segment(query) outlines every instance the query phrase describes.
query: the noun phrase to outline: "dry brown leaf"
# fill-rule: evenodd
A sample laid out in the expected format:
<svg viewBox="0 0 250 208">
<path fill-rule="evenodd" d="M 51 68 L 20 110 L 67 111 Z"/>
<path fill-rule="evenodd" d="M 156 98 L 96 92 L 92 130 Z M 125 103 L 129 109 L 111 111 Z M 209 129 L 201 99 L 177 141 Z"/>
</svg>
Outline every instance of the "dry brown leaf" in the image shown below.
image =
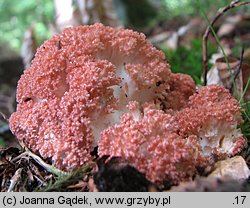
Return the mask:
<svg viewBox="0 0 250 208">
<path fill-rule="evenodd" d="M 229 64 L 231 69 L 231 73 L 230 70 L 228 67 L 227 63 L 224 58 L 224 57 L 216 59 L 215 65 L 218 70 L 219 76 L 221 81 L 225 87 L 231 91 L 233 95 L 241 95 L 243 91 L 243 85 L 242 74 L 241 70 L 238 72 L 237 72 L 239 64 L 240 64 L 238 59 L 229 56 L 228 59 Z M 237 77 L 235 80 L 237 91 L 237 92 L 234 90 L 233 85 L 232 78 L 236 77 L 236 73 L 238 73 Z"/>
</svg>

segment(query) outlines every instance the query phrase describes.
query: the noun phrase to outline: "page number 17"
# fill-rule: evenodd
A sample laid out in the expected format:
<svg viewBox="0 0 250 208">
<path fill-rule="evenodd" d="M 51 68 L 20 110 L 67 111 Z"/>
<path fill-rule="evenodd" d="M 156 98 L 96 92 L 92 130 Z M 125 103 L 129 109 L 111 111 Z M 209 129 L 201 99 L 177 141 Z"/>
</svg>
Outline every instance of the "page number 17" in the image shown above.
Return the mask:
<svg viewBox="0 0 250 208">
<path fill-rule="evenodd" d="M 246 197 L 247 196 L 237 196 L 234 198 L 235 200 L 233 204 L 237 204 L 235 205 L 242 204 L 243 205 L 245 201 Z"/>
</svg>

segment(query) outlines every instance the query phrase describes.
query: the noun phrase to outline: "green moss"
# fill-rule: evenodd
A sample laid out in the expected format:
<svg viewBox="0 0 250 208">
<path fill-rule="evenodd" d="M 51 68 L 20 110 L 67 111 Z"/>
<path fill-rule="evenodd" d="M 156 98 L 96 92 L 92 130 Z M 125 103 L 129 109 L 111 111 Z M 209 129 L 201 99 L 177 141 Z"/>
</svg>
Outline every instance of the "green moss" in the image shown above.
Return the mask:
<svg viewBox="0 0 250 208">
<path fill-rule="evenodd" d="M 167 60 L 171 66 L 171 68 L 172 72 L 177 73 L 182 73 L 190 75 L 195 81 L 197 84 L 201 84 L 201 79 L 203 72 L 203 59 L 202 44 L 202 40 L 203 39 L 199 38 L 198 39 L 194 39 L 191 44 L 191 47 L 185 47 L 183 46 L 179 47 L 175 50 L 174 50 L 163 48 L 161 49 L 164 51 Z M 209 56 L 217 51 L 214 45 L 208 44 L 208 50 Z"/>
</svg>

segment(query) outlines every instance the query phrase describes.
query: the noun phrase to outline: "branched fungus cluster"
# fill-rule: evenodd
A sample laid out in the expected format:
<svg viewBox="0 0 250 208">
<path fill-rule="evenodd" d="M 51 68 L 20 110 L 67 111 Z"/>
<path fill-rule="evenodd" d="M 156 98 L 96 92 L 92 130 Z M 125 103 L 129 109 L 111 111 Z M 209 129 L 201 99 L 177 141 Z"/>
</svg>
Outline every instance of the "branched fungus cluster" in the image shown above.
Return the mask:
<svg viewBox="0 0 250 208">
<path fill-rule="evenodd" d="M 98 152 L 99 156 L 105 155 L 122 157 L 144 174 L 151 181 L 161 185 L 166 180 L 174 184 L 191 179 L 197 173 L 197 169 L 212 164 L 217 160 L 232 156 L 240 152 L 245 144 L 245 140 L 237 127 L 241 120 L 240 108 L 237 102 L 224 87 L 214 85 L 203 87 L 197 90 L 192 79 L 186 75 L 172 73 L 163 53 L 155 48 L 148 42 L 143 34 L 125 29 L 116 29 L 98 24 L 90 26 L 82 26 L 65 29 L 63 33 L 56 35 L 42 45 L 37 52 L 30 68 L 26 70 L 18 82 L 17 95 L 17 110 L 10 118 L 10 128 L 20 141 L 33 151 L 38 153 L 44 158 L 50 158 L 55 166 L 66 171 L 77 168 L 83 164 L 93 159 L 91 153 L 95 147 L 99 146 Z"/>
</svg>

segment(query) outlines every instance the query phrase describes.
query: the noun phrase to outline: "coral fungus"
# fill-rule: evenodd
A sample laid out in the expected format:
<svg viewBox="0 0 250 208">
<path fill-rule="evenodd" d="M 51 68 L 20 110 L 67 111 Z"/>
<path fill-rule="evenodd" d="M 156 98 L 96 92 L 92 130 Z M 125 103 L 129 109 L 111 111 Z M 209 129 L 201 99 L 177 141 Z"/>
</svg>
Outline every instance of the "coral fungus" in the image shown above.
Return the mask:
<svg viewBox="0 0 250 208">
<path fill-rule="evenodd" d="M 63 33 L 56 35 L 42 45 L 38 50 L 30 68 L 25 70 L 18 83 L 17 92 L 17 111 L 11 115 L 9 120 L 11 129 L 18 139 L 34 152 L 38 153 L 44 158 L 49 158 L 56 167 L 67 171 L 76 168 L 93 159 L 90 153 L 99 144 L 99 156 L 105 155 L 122 157 L 144 174 L 152 182 L 163 184 L 165 180 L 173 184 L 192 179 L 197 172 L 197 168 L 206 166 L 221 158 L 234 155 L 243 148 L 245 141 L 240 131 L 237 127 L 241 121 L 240 108 L 236 100 L 223 87 L 215 86 L 201 87 L 196 93 L 195 84 L 189 76 L 181 74 L 172 74 L 163 53 L 155 48 L 148 42 L 143 34 L 129 30 L 106 27 L 100 24 L 65 29 Z"/>
<path fill-rule="evenodd" d="M 199 142 L 202 149 L 203 155 L 208 156 L 211 161 L 224 158 L 228 156 L 233 156 L 241 151 L 245 144 L 245 140 L 238 126 L 242 121 L 240 107 L 237 102 L 223 86 L 215 85 L 211 85 L 199 88 L 197 93 L 191 96 L 188 103 L 188 107 L 176 113 L 176 115 L 180 129 L 180 135 L 184 136 L 195 135 L 199 138 Z"/>
<path fill-rule="evenodd" d="M 12 132 L 32 150 L 38 152 L 45 158 L 52 158 L 53 163 L 58 167 L 67 170 L 77 167 L 91 159 L 89 154 L 97 143 L 101 131 L 109 126 L 119 122 L 120 117 L 126 109 L 125 107 L 130 100 L 135 100 L 141 103 L 153 101 L 161 96 L 161 92 L 169 78 L 170 70 L 163 53 L 155 48 L 146 40 L 144 35 L 130 30 L 106 27 L 101 24 L 97 24 L 90 26 L 82 26 L 65 29 L 63 33 L 56 35 L 42 45 L 37 52 L 30 68 L 25 71 L 18 83 L 17 93 L 18 109 L 10 118 L 10 125 Z"/>
<path fill-rule="evenodd" d="M 172 115 L 156 109 L 144 108 L 142 114 L 135 114 L 136 110 L 128 106 L 132 111 L 122 116 L 120 124 L 111 127 L 104 131 L 99 142 L 99 154 L 103 155 L 120 156 L 125 158 L 147 176 L 149 180 L 159 183 L 166 181 L 176 184 L 182 181 L 188 180 L 196 174 L 197 170 L 207 165 L 211 165 L 217 160 L 232 156 L 240 152 L 244 148 L 245 140 L 237 126 L 241 121 L 241 117 L 240 108 L 237 102 L 223 86 L 213 85 L 199 88 L 196 93 L 190 97 L 185 107 L 178 111 L 175 111 Z M 136 106 L 133 102 L 131 105 Z"/>
<path fill-rule="evenodd" d="M 187 138 L 183 138 L 177 134 L 178 128 L 175 117 L 160 110 L 145 108 L 142 117 L 134 116 L 134 112 L 125 114 L 122 116 L 120 124 L 114 126 L 109 128 L 103 132 L 99 144 L 99 154 L 103 155 L 120 156 L 125 158 L 133 165 L 138 168 L 141 172 L 145 173 L 147 178 L 153 182 L 160 183 L 165 180 L 174 183 L 185 180 L 190 180 L 195 175 L 197 167 L 203 167 L 206 163 L 206 159 L 200 155 L 200 147 L 195 136 L 191 136 Z"/>
<path fill-rule="evenodd" d="M 179 110 L 187 105 L 189 97 L 194 94 L 196 90 L 195 87 L 195 83 L 189 75 L 177 73 L 171 73 L 170 78 L 168 83 L 170 88 L 166 89 L 166 95 L 163 100 L 162 100 L 166 107 L 166 109 Z"/>
</svg>

